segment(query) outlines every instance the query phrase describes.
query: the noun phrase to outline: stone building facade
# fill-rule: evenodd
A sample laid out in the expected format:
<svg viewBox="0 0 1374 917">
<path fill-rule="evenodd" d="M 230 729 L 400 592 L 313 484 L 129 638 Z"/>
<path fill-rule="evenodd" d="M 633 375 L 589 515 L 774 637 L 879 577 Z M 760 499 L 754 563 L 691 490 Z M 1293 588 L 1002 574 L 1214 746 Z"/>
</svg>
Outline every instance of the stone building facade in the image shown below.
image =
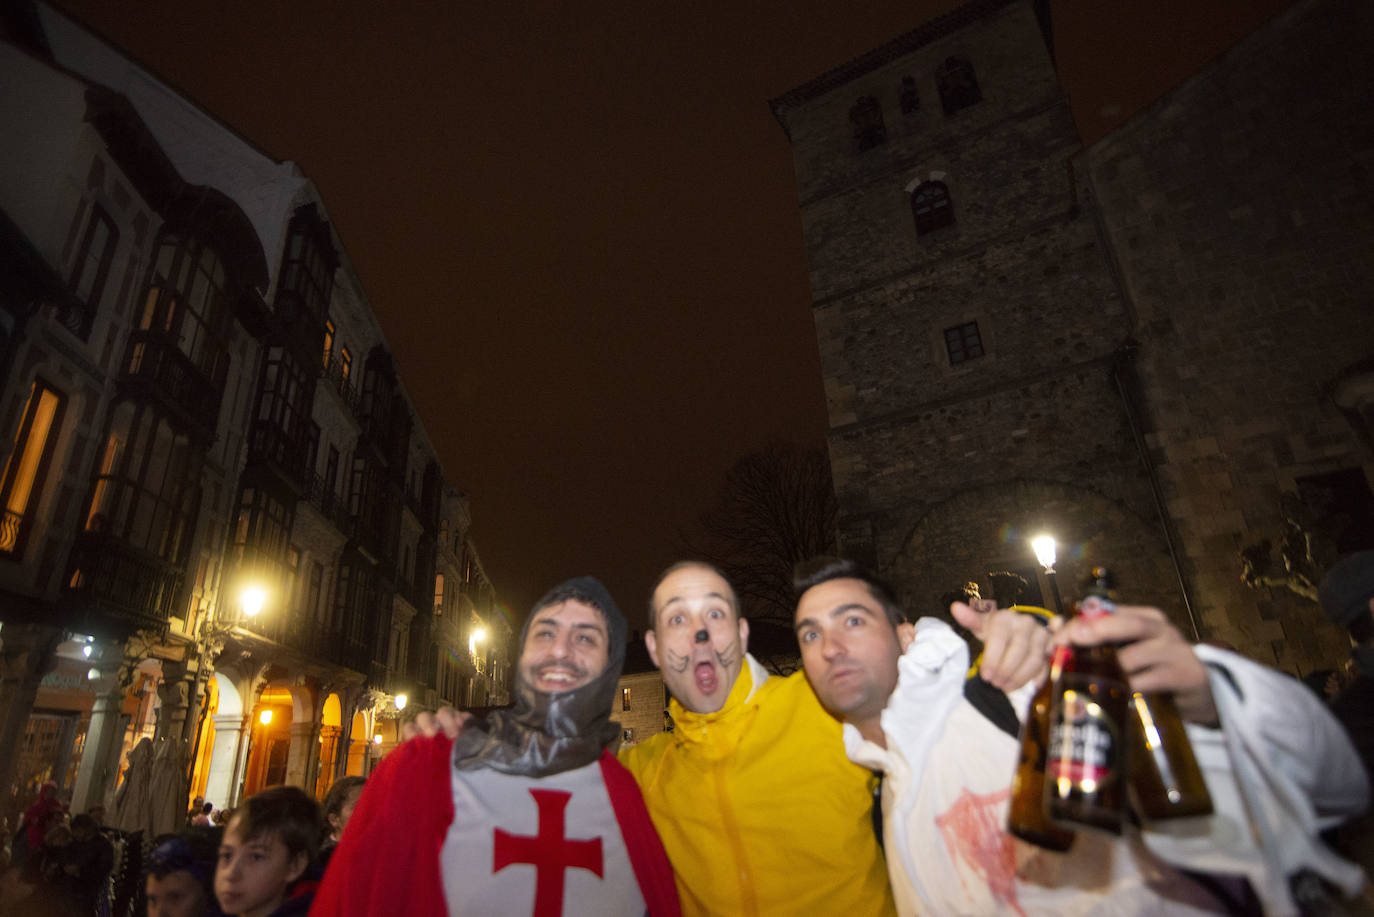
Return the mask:
<svg viewBox="0 0 1374 917">
<path fill-rule="evenodd" d="M 79 811 L 109 796 L 134 743 L 144 737 L 174 746 L 192 779 L 186 790 L 224 806 L 273 783 L 292 783 L 322 794 L 337 775 L 365 772 L 394 739 L 408 703 L 497 703 L 508 697 L 510 635 L 470 536 L 466 497 L 450 484 L 404 387 L 373 309 L 345 255 L 319 191 L 292 163 L 273 161 L 168 86 L 49 6 L 20 3 L 0 13 L 0 233 L 6 258 L 0 282 L 0 746 L 24 751 L 0 756 L 0 810 L 21 808 L 42 779 L 56 778 Z"/>
<path fill-rule="evenodd" d="M 1338 489 L 1366 500 L 1371 466 L 1368 425 L 1369 273 L 1354 255 L 1370 243 L 1369 145 L 1367 22 L 1352 3 L 1301 3 L 1092 149 L 1083 150 L 1053 66 L 1047 3 L 976 0 L 772 101 L 793 149 L 830 423 L 829 445 L 841 512 L 841 544 L 893 578 L 913 614 L 942 614 L 941 595 L 994 569 L 1018 571 L 1030 581 L 1029 599 L 1047 601 L 1047 583 L 1026 542 L 1043 530 L 1060 541 L 1059 581 L 1068 599 L 1093 563 L 1113 567 L 1127 596 L 1163 607 L 1187 635 L 1229 641 L 1254 657 L 1301 672 L 1337 661 L 1342 640 L 1308 600 L 1242 585 L 1240 548 L 1278 530 L 1283 493 L 1310 505 Z M 1369 524 L 1350 523 L 1342 547 L 1356 546 Z"/>
</svg>

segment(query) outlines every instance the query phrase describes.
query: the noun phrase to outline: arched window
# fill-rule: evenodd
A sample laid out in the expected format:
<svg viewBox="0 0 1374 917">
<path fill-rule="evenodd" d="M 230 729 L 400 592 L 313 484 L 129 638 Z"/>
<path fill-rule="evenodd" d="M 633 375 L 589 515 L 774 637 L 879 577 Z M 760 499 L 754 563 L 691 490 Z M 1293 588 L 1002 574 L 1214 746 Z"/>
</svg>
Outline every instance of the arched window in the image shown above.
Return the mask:
<svg viewBox="0 0 1374 917">
<path fill-rule="evenodd" d="M 917 234 L 922 235 L 954 223 L 954 216 L 948 188 L 942 181 L 926 181 L 918 186 L 911 195 L 911 203 Z"/>
<path fill-rule="evenodd" d="M 936 70 L 936 81 L 945 115 L 951 115 L 982 100 L 982 96 L 972 64 L 966 57 L 959 55 L 948 57 Z"/>
<path fill-rule="evenodd" d="M 876 98 L 872 96 L 865 96 L 858 99 L 850 110 L 849 115 L 854 137 L 858 150 L 862 151 L 872 148 L 885 142 L 886 135 L 881 108 Z"/>
</svg>

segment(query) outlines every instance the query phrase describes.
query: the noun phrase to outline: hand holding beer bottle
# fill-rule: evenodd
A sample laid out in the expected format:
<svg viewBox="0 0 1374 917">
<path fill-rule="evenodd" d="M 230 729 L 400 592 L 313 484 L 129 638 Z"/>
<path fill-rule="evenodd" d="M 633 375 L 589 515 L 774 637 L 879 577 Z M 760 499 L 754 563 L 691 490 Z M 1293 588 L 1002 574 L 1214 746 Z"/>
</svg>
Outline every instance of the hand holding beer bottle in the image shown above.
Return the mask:
<svg viewBox="0 0 1374 917">
<path fill-rule="evenodd" d="M 1212 803 L 1183 725 L 1184 720 L 1213 725 L 1217 716 L 1205 668 L 1179 632 L 1157 608 L 1117 606 L 1112 616 L 1072 621 L 1061 638 L 1078 646 L 1114 644 L 1116 657 L 1129 683 L 1129 714 L 1126 720 L 1130 800 L 1137 812 L 1149 821 L 1211 813 Z M 1103 583 L 1099 590 L 1110 596 Z"/>
</svg>

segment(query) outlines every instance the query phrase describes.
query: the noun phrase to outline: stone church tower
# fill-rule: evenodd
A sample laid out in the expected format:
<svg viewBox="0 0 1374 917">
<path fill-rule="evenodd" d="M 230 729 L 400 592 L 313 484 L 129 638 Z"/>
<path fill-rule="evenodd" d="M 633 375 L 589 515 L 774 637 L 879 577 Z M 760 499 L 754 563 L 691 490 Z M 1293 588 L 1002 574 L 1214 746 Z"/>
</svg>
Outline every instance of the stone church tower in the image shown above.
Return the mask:
<svg viewBox="0 0 1374 917">
<path fill-rule="evenodd" d="M 1347 246 L 1371 247 L 1369 181 L 1340 195 L 1335 180 L 1314 183 L 1318 201 L 1283 188 L 1285 173 L 1349 116 L 1365 126 L 1340 149 L 1338 169 L 1370 166 L 1369 63 L 1354 64 L 1355 85 L 1321 85 L 1328 94 L 1299 115 L 1307 134 L 1274 148 L 1287 123 L 1271 105 L 1305 68 L 1310 82 L 1323 26 L 1356 3 L 1300 4 L 1090 150 L 1084 151 L 1055 72 L 1046 6 L 1021 0 L 975 0 L 772 101 L 792 144 L 830 422 L 829 444 L 841 514 L 842 548 L 890 577 L 913 614 L 942 614 L 942 595 L 991 571 L 1016 571 L 1030 581 L 1026 601 L 1052 602 L 1027 540 L 1046 531 L 1060 542 L 1059 584 L 1070 601 L 1085 570 L 1098 562 L 1114 569 L 1127 599 L 1162 606 L 1189 638 L 1224 639 L 1255 658 L 1301 672 L 1342 658 L 1342 637 L 1307 599 L 1241 583 L 1241 547 L 1280 532 L 1286 510 L 1313 496 L 1303 479 L 1323 476 L 1326 502 L 1369 498 L 1368 383 L 1370 276 Z M 1292 272 L 1324 281 L 1297 300 L 1278 303 L 1262 289 Z M 1310 223 L 1335 216 L 1349 233 L 1335 251 L 1322 252 Z M 1273 31 L 1299 32 L 1296 60 L 1275 54 Z M 1329 508 L 1300 515 L 1312 531 L 1332 529 Z M 1361 525 L 1345 520 L 1343 550 L 1359 546 Z M 1360 42 L 1354 34 L 1333 52 L 1355 61 Z M 1237 79 L 1255 84 L 1236 112 Z"/>
</svg>

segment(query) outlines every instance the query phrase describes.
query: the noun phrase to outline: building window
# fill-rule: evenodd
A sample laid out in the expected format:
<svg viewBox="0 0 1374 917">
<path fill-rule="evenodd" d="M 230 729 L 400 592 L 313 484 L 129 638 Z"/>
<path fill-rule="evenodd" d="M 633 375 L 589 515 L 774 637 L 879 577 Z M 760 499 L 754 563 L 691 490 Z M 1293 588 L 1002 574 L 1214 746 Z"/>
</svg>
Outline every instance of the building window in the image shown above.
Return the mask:
<svg viewBox="0 0 1374 917">
<path fill-rule="evenodd" d="M 984 355 L 984 349 L 976 321 L 945 329 L 944 337 L 950 365 L 957 365 Z"/>
<path fill-rule="evenodd" d="M 981 91 L 971 62 L 964 56 L 956 55 L 948 58 L 936 69 L 936 80 L 944 114 L 949 115 L 982 101 Z"/>
<path fill-rule="evenodd" d="M 313 389 L 307 370 L 299 365 L 289 349 L 279 346 L 268 347 L 262 373 L 255 416 L 250 433 L 250 446 L 254 459 L 274 462 L 298 480 L 305 481 L 310 471 L 312 422 L 309 418 Z"/>
<path fill-rule="evenodd" d="M 327 373 L 330 365 L 335 335 L 335 328 L 332 320 L 326 320 L 324 333 L 322 363 L 322 371 Z"/>
<path fill-rule="evenodd" d="M 865 96 L 858 99 L 849 112 L 849 117 L 855 142 L 859 151 L 867 150 L 886 142 L 886 133 L 881 108 L 877 99 L 872 96 Z"/>
<path fill-rule="evenodd" d="M 69 280 L 69 287 L 78 302 L 58 312 L 58 320 L 72 332 L 83 338 L 88 335 L 111 265 L 119 235 L 113 221 L 105 210 L 97 204 L 93 204 Z"/>
<path fill-rule="evenodd" d="M 920 108 L 920 99 L 914 78 L 908 75 L 902 77 L 899 97 L 901 110 L 904 115 L 909 115 L 918 112 Z"/>
<path fill-rule="evenodd" d="M 634 732 L 633 728 L 628 728 L 623 730 L 622 735 L 622 739 L 624 743 L 632 743 L 634 739 Z"/>
<path fill-rule="evenodd" d="M 41 381 L 34 381 L 22 416 L 14 448 L 8 457 L 0 483 L 0 501 L 4 511 L 0 521 L 0 556 L 20 557 L 33 519 L 31 509 L 42 489 L 47 471 L 52 463 L 52 455 L 66 399 Z"/>
<path fill-rule="evenodd" d="M 954 217 L 950 195 L 945 183 L 938 181 L 928 181 L 921 184 L 911 193 L 911 204 L 917 235 L 923 235 L 954 223 Z"/>
<path fill-rule="evenodd" d="M 339 358 L 340 360 L 340 382 L 342 386 L 348 385 L 350 379 L 352 359 L 351 354 L 346 346 L 341 346 Z"/>
<path fill-rule="evenodd" d="M 293 309 L 299 309 L 316 320 L 326 312 L 332 290 L 333 275 L 337 264 L 337 257 L 332 246 L 327 225 L 319 217 L 314 204 L 299 209 L 291 223 L 278 289 L 278 300 L 289 319 Z"/>
<path fill-rule="evenodd" d="M 232 315 L 230 307 L 225 268 L 215 251 L 198 240 L 167 234 L 160 242 L 138 326 L 139 331 L 169 339 L 205 378 L 215 380 L 222 361 Z M 141 372 L 145 354 L 145 344 L 137 335 L 129 363 L 129 373 L 136 375 Z"/>
<path fill-rule="evenodd" d="M 441 617 L 443 610 L 444 592 L 445 582 L 443 573 L 437 573 L 435 579 L 434 606 L 434 614 Z"/>
<path fill-rule="evenodd" d="M 177 565 L 181 562 L 189 540 L 199 497 L 201 454 L 185 434 L 174 431 L 167 419 L 151 406 L 126 402 L 118 403 L 113 409 L 84 527 L 88 532 L 115 537 Z"/>
<path fill-rule="evenodd" d="M 631 687 L 624 687 L 622 690 L 622 711 L 631 711 Z"/>
</svg>

